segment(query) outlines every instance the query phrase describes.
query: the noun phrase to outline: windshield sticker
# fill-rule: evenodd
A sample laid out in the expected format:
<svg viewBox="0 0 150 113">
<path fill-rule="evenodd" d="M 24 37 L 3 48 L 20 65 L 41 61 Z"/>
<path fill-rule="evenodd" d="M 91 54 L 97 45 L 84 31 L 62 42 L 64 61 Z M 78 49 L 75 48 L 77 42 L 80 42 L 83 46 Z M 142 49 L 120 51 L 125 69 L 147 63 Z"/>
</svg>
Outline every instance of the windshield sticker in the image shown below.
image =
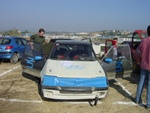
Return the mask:
<svg viewBox="0 0 150 113">
<path fill-rule="evenodd" d="M 73 62 L 67 61 L 63 61 L 61 62 L 60 62 L 63 67 L 69 67 L 73 65 Z"/>
<path fill-rule="evenodd" d="M 85 67 L 83 66 L 73 65 L 73 62 L 67 61 L 63 61 L 59 63 L 62 64 L 60 65 L 68 69 L 83 69 Z"/>
</svg>

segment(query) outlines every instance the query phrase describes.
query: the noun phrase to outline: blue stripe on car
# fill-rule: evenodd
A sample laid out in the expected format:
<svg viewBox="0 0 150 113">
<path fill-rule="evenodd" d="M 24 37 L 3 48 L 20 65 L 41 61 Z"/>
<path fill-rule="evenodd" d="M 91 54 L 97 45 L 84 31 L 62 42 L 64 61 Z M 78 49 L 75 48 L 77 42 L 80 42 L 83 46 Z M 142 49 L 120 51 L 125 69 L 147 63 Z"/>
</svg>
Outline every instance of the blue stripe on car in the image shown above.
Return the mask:
<svg viewBox="0 0 150 113">
<path fill-rule="evenodd" d="M 44 75 L 42 83 L 43 86 L 64 86 L 69 87 L 67 86 L 72 87 L 77 87 L 75 86 L 82 87 L 108 87 L 107 78 L 105 76 L 103 77 L 87 78 L 65 78 L 53 76 L 50 76 Z"/>
</svg>

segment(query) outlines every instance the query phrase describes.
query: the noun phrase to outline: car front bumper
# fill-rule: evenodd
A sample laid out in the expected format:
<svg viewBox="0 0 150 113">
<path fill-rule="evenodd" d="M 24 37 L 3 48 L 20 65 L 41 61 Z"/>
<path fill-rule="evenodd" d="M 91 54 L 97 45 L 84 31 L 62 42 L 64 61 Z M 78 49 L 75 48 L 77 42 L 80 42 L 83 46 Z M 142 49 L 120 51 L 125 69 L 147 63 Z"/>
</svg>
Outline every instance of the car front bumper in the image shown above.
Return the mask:
<svg viewBox="0 0 150 113">
<path fill-rule="evenodd" d="M 96 97 L 100 98 L 104 98 L 106 95 L 108 88 L 103 89 L 99 88 L 91 88 L 81 87 L 83 88 L 79 87 L 42 87 L 42 91 L 43 95 L 45 98 L 56 99 L 72 100 L 90 99 L 95 99 Z"/>
<path fill-rule="evenodd" d="M 62 78 L 51 76 L 44 76 L 43 81 L 42 79 L 41 87 L 43 95 L 45 98 L 56 99 L 74 100 L 89 99 L 95 99 L 96 97 L 100 98 L 104 98 L 106 95 L 108 89 L 108 85 L 107 78 L 105 77 L 87 78 Z"/>
</svg>

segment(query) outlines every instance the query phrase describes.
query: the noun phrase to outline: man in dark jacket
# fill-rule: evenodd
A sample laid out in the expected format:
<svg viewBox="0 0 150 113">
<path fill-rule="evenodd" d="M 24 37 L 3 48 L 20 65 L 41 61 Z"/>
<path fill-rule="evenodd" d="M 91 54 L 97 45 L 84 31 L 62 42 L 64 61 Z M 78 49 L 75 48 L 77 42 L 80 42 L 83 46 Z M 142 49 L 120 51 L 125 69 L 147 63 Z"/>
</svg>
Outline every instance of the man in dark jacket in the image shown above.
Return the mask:
<svg viewBox="0 0 150 113">
<path fill-rule="evenodd" d="M 45 30 L 41 28 L 41 30 L 40 28 L 38 34 L 32 35 L 30 38 L 31 41 L 34 41 L 40 43 L 42 46 L 45 42 L 45 37 L 44 36 Z"/>
</svg>

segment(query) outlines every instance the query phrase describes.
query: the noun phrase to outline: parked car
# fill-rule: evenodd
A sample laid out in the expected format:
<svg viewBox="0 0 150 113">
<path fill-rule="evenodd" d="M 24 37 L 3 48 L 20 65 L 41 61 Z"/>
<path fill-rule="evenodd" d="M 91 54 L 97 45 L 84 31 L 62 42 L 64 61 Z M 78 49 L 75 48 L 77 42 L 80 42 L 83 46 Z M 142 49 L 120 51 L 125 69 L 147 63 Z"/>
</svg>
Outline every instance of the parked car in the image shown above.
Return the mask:
<svg viewBox="0 0 150 113">
<path fill-rule="evenodd" d="M 41 94 L 42 98 L 46 98 L 64 100 L 80 100 L 86 99 L 95 100 L 95 104 L 100 99 L 105 98 L 109 86 L 108 79 L 115 79 L 117 74 L 121 73 L 121 76 L 117 77 L 123 77 L 128 72 L 132 70 L 132 61 L 129 45 L 121 45 L 117 48 L 120 53 L 120 56 L 118 56 L 118 59 L 113 60 L 111 56 L 112 54 L 112 48 L 103 58 L 100 63 L 94 51 L 90 42 L 86 41 L 64 40 L 58 40 L 51 45 L 53 46 L 49 52 L 48 58 L 44 56 L 42 48 L 39 43 L 33 42 L 28 42 L 25 48 L 24 54 L 21 59 L 21 65 L 23 69 L 23 73 L 26 73 L 34 76 L 40 78 L 40 84 Z"/>
<path fill-rule="evenodd" d="M 25 46 L 27 42 L 27 40 L 23 38 L 19 37 L 1 37 L 0 40 L 0 60 L 10 60 L 11 64 L 12 62 L 13 64 L 18 62 L 18 61 L 21 57 L 23 53 Z"/>
</svg>

